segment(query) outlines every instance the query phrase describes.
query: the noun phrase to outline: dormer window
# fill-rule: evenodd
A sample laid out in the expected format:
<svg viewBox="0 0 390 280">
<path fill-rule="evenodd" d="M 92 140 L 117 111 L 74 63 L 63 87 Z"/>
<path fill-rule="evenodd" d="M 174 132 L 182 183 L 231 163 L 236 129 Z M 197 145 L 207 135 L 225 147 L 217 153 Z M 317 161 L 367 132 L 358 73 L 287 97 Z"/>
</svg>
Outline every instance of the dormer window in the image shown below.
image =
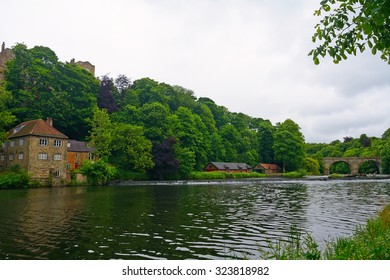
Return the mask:
<svg viewBox="0 0 390 280">
<path fill-rule="evenodd" d="M 25 125 L 23 124 L 24 125 L 20 125 L 15 128 L 14 128 L 13 132 L 16 133 L 20 131 Z"/>
</svg>

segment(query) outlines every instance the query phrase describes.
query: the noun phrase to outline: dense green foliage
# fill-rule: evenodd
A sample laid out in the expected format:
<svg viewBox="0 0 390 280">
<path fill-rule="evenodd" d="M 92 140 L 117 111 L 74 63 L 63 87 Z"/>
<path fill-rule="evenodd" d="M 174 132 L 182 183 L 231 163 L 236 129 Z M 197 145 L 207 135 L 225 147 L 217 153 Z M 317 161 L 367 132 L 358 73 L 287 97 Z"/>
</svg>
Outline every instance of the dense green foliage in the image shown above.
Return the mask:
<svg viewBox="0 0 390 280">
<path fill-rule="evenodd" d="M 17 165 L 10 167 L 9 169 L 2 173 L 0 173 L 0 189 L 11 188 L 21 188 L 26 187 L 30 185 L 30 180 L 29 176 L 26 171 L 21 168 Z"/>
<path fill-rule="evenodd" d="M 103 160 L 98 160 L 96 161 L 85 161 L 78 171 L 79 172 L 87 177 L 88 181 L 89 184 L 94 185 L 104 185 L 110 182 L 115 176 L 117 172 L 116 168 L 107 163 Z"/>
<path fill-rule="evenodd" d="M 320 7 L 314 14 L 318 16 L 323 16 L 319 23 L 315 26 L 316 31 L 313 37 L 313 42 L 320 41 L 320 45 L 310 52 L 313 58 L 315 64 L 319 64 L 319 56 L 329 55 L 333 60 L 336 63 L 346 59 L 348 55 L 356 55 L 358 51 L 363 52 L 368 46 L 374 55 L 380 51 L 382 59 L 390 63 L 390 0 L 321 0 Z"/>
<path fill-rule="evenodd" d="M 260 249 L 261 258 L 266 259 L 291 260 L 317 260 L 321 259 L 336 260 L 390 260 L 390 204 L 380 212 L 377 218 L 370 219 L 365 226 L 357 227 L 354 233 L 351 237 L 340 237 L 333 241 L 327 243 L 327 247 L 324 252 L 321 252 L 318 245 L 312 236 L 308 233 L 304 234 L 295 228 L 292 228 L 288 239 L 284 241 L 279 239 L 275 242 L 269 241 L 269 250 Z"/>
<path fill-rule="evenodd" d="M 35 47 L 29 50 L 24 44 L 18 44 L 13 49 L 15 58 L 8 63 L 4 83 L 0 85 L 0 137 L 16 123 L 38 118 L 52 117 L 56 128 L 73 140 L 88 140 L 96 149 L 96 154 L 103 162 L 116 166 L 125 179 L 129 173 L 141 177 L 147 176 L 151 179 L 168 179 L 191 178 L 195 172 L 201 171 L 206 164 L 211 161 L 228 162 L 244 162 L 254 167 L 259 163 L 276 163 L 286 171 L 297 171 L 290 176 L 307 174 L 318 175 L 324 171 L 322 157 L 337 156 L 381 156 L 384 162 L 383 171 L 390 172 L 390 132 L 385 132 L 381 140 L 364 134 L 358 140 L 346 137 L 344 142 L 336 141 L 329 144 L 305 144 L 299 125 L 289 119 L 274 126 L 270 121 L 251 117 L 242 113 L 235 113 L 207 98 L 197 98 L 191 90 L 144 78 L 133 81 L 121 74 L 115 79 L 105 75 L 98 79 L 74 63 L 61 63 L 53 51 L 45 47 Z M 362 172 L 372 173 L 373 165 L 362 166 Z"/>
</svg>

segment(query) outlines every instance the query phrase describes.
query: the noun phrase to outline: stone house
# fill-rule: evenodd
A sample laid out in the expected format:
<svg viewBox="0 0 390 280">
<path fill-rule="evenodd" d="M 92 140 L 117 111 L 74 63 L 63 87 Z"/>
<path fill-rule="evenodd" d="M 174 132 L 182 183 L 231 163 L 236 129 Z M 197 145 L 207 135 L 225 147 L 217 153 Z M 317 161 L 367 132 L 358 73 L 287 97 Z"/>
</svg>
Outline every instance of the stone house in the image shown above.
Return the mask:
<svg viewBox="0 0 390 280">
<path fill-rule="evenodd" d="M 46 185 L 62 185 L 65 183 L 67 171 L 66 167 L 67 159 L 67 149 L 68 137 L 54 128 L 52 119 L 48 117 L 47 121 L 40 119 L 23 122 L 8 132 L 8 141 L 2 144 L 2 150 L 0 150 L 0 168 L 4 170 L 8 167 L 15 165 L 19 165 L 30 174 L 32 179 Z"/>
<path fill-rule="evenodd" d="M 236 163 L 216 162 L 210 162 L 204 167 L 204 171 L 206 172 L 210 172 L 217 171 L 222 172 L 239 173 L 243 172 L 247 173 L 252 172 L 252 167 L 248 165 L 245 163 Z"/>
</svg>

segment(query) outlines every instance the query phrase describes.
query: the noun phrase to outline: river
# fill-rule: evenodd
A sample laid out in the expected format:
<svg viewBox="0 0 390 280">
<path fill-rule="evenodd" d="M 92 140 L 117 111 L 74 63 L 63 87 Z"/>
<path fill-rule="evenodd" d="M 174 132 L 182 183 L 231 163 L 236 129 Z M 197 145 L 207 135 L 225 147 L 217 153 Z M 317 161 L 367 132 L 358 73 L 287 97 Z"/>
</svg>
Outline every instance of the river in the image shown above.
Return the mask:
<svg viewBox="0 0 390 280">
<path fill-rule="evenodd" d="M 321 247 L 325 246 L 325 242 L 340 236 L 347 236 L 352 234 L 357 225 L 364 225 L 368 219 L 375 216 L 390 200 L 390 180 L 356 180 L 350 181 L 256 181 L 210 184 L 180 183 L 164 185 L 63 187 L 17 190 L 0 190 L 0 259 L 196 259 L 259 259 L 259 246 L 267 248 L 268 240 L 285 239 L 288 235 L 292 225 L 312 234 Z"/>
</svg>

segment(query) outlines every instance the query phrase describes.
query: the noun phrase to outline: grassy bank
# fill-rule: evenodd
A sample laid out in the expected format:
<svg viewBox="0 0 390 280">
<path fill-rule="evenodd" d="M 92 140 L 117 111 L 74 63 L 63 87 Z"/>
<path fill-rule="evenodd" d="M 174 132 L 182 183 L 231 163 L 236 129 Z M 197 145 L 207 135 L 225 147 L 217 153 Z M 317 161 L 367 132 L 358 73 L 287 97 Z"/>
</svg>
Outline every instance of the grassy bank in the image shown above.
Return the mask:
<svg viewBox="0 0 390 280">
<path fill-rule="evenodd" d="M 261 258 L 266 259 L 291 260 L 317 260 L 321 259 L 336 260 L 390 260 L 390 204 L 379 213 L 378 217 L 369 220 L 365 226 L 359 226 L 351 237 L 342 237 L 338 238 L 334 241 L 328 242 L 325 251 L 321 252 L 318 245 L 310 234 L 304 234 L 293 228 L 287 241 L 283 241 L 279 240 L 273 243 L 269 241 L 270 251 L 260 250 Z"/>
<path fill-rule="evenodd" d="M 266 174 L 262 174 L 254 172 L 248 173 L 238 173 L 218 172 L 191 172 L 188 179 L 191 180 L 203 180 L 234 179 L 257 178 L 262 178 L 266 177 Z"/>
</svg>

